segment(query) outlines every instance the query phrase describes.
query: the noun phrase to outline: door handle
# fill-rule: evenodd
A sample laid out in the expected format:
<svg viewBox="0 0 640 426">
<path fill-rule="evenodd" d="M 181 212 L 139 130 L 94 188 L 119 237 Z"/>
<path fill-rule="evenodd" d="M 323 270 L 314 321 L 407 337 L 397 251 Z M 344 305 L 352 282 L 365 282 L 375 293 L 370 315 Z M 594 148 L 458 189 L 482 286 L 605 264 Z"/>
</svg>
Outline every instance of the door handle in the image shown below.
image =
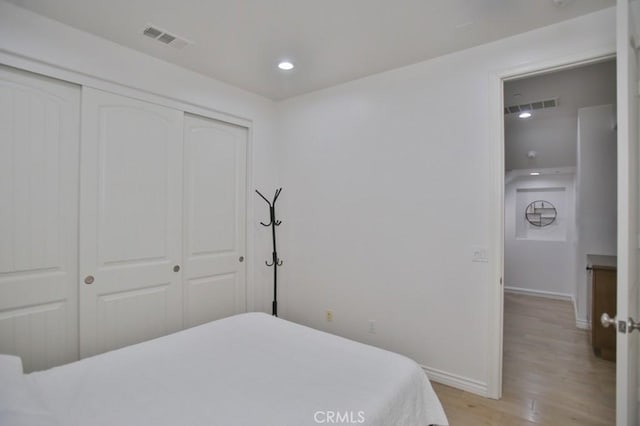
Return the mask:
<svg viewBox="0 0 640 426">
<path fill-rule="evenodd" d="M 616 318 L 612 318 L 607 314 L 609 313 L 603 313 L 601 316 L 600 321 L 603 327 L 607 328 L 612 325 L 615 326 L 616 324 Z"/>
<path fill-rule="evenodd" d="M 94 280 L 95 280 L 93 276 L 91 275 L 89 275 L 84 278 L 84 283 L 88 285 L 93 284 Z"/>
<path fill-rule="evenodd" d="M 634 330 L 640 330 L 640 322 L 635 322 L 630 316 L 627 322 L 621 321 L 618 325 L 618 331 L 623 334 L 630 333 Z M 617 321 L 616 318 L 611 318 L 607 313 L 603 313 L 600 320 L 603 327 L 607 328 L 611 325 L 615 326 Z"/>
</svg>

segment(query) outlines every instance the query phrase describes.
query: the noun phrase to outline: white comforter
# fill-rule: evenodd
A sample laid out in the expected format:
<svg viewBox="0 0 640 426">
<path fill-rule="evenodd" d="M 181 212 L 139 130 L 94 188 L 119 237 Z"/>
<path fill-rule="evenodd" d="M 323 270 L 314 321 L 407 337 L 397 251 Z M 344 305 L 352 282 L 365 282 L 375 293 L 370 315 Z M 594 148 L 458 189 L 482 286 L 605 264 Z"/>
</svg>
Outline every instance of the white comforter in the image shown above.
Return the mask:
<svg viewBox="0 0 640 426">
<path fill-rule="evenodd" d="M 83 425 L 147 425 L 162 426 L 201 425 L 205 426 L 260 425 L 294 426 L 324 424 L 411 425 L 448 424 L 444 412 L 424 373 L 416 363 L 406 357 L 259 313 L 236 315 L 171 335 L 90 358 L 71 364 L 24 376 L 29 385 L 61 424 L 66 426 Z"/>
</svg>

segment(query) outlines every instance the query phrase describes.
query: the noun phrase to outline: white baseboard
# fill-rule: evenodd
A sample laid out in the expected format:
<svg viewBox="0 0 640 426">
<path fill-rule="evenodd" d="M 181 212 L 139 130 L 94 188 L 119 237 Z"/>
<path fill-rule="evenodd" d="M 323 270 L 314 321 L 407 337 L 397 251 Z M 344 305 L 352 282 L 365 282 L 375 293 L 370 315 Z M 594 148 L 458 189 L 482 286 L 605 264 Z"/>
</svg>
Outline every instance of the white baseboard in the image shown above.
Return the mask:
<svg viewBox="0 0 640 426">
<path fill-rule="evenodd" d="M 590 322 L 585 318 L 578 318 L 577 305 L 573 295 L 554 292 L 527 289 L 516 287 L 509 287 L 505 286 L 504 291 L 510 293 L 528 295 L 547 298 L 551 299 L 568 301 L 572 302 L 574 309 L 574 316 L 576 319 L 576 327 L 580 329 L 590 330 L 591 328 Z"/>
<path fill-rule="evenodd" d="M 484 397 L 488 397 L 488 389 L 486 383 L 467 378 L 422 365 L 421 366 L 430 380 L 462 390 L 479 395 Z"/>
<path fill-rule="evenodd" d="M 589 321 L 585 319 L 582 319 L 576 318 L 576 327 L 582 329 L 589 330 L 591 329 L 591 325 Z"/>
<path fill-rule="evenodd" d="M 574 311 L 574 316 L 576 320 L 576 327 L 580 329 L 589 330 L 591 329 L 591 325 L 590 321 L 587 320 L 587 318 L 580 318 L 578 314 L 578 310 L 577 303 L 575 299 L 573 299 Z"/>
<path fill-rule="evenodd" d="M 573 301 L 573 296 L 569 294 L 538 290 L 528 289 L 516 287 L 511 287 L 505 286 L 503 291 L 510 293 L 527 295 L 552 299 L 559 300 L 569 301 Z"/>
</svg>

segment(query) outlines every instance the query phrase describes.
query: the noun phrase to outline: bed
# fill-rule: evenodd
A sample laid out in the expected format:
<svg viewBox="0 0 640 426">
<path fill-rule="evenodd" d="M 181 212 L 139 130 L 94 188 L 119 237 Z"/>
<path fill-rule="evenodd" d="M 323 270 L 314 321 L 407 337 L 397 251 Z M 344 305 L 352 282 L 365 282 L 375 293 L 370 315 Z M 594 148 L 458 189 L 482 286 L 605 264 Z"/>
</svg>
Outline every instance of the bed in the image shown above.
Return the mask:
<svg viewBox="0 0 640 426">
<path fill-rule="evenodd" d="M 261 313 L 247 313 L 208 323 L 173 334 L 44 371 L 23 374 L 19 357 L 0 355 L 0 424 L 16 426 L 62 425 L 66 426 L 105 425 L 195 425 L 263 425 L 294 426 L 324 424 L 407 425 L 448 425 L 445 413 L 422 369 L 413 361 L 403 356 L 306 327 Z"/>
</svg>

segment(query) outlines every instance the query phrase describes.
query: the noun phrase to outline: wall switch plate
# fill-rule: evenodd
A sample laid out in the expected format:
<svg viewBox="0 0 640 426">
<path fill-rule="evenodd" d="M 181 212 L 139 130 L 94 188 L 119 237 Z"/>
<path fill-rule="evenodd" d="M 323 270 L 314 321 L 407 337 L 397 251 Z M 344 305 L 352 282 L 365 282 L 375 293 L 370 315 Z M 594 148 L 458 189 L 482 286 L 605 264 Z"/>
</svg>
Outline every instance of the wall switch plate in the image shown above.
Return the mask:
<svg viewBox="0 0 640 426">
<path fill-rule="evenodd" d="M 472 262 L 488 263 L 488 249 L 487 247 L 479 246 L 473 246 L 471 251 L 472 255 Z"/>
</svg>

